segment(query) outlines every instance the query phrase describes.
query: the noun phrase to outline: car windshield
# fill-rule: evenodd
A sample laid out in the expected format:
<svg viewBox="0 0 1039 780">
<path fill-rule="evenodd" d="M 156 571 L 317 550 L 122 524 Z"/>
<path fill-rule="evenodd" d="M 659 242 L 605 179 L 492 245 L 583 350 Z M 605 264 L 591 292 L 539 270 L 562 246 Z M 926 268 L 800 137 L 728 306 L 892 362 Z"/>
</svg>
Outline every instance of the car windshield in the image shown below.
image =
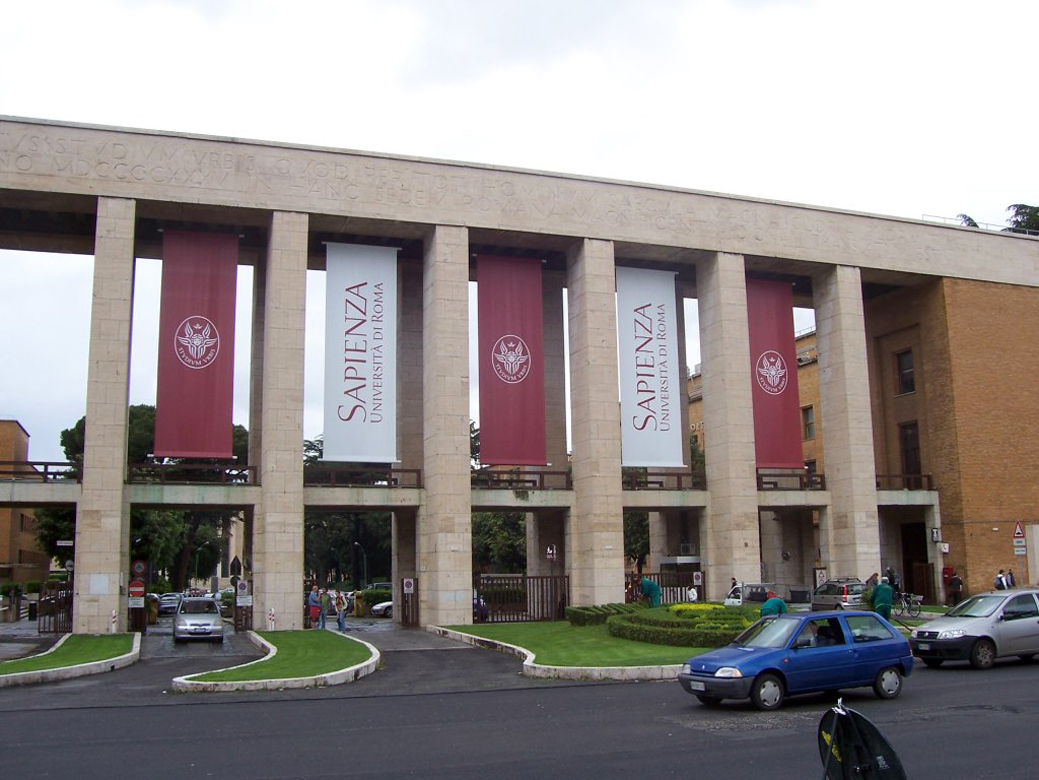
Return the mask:
<svg viewBox="0 0 1039 780">
<path fill-rule="evenodd" d="M 186 601 L 182 603 L 181 612 L 187 614 L 217 614 L 219 610 L 215 602 L 208 600 L 200 601 Z"/>
<path fill-rule="evenodd" d="M 1003 601 L 1005 597 L 997 595 L 982 595 L 971 597 L 957 605 L 945 614 L 950 617 L 989 617 Z"/>
<path fill-rule="evenodd" d="M 735 638 L 734 643 L 745 646 L 777 648 L 785 646 L 800 623 L 797 618 L 769 617 L 759 621 Z"/>
</svg>

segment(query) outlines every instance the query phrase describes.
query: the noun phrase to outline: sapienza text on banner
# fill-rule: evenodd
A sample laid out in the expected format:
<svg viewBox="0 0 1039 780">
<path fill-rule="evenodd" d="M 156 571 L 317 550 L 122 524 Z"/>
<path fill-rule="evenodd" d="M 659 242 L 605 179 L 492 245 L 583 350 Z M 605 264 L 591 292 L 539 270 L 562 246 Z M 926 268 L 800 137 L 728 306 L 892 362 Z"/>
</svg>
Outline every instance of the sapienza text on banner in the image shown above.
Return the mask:
<svg viewBox="0 0 1039 780">
<path fill-rule="evenodd" d="M 651 310 L 652 304 L 645 304 L 635 308 L 633 322 L 635 341 L 635 357 L 637 405 L 645 414 L 633 416 L 632 423 L 635 429 L 641 431 L 652 425 L 652 430 L 670 431 L 670 392 L 668 372 L 667 324 L 666 311 L 663 303 L 656 306 L 656 333 Z M 659 413 L 652 405 L 659 400 Z"/>
<path fill-rule="evenodd" d="M 382 422 L 384 364 L 383 346 L 384 336 L 384 291 L 382 282 L 372 285 L 372 290 L 367 290 L 368 281 L 344 288 L 343 375 L 343 395 L 352 400 L 338 406 L 337 413 L 340 420 L 349 421 L 359 414 L 361 421 Z"/>
</svg>

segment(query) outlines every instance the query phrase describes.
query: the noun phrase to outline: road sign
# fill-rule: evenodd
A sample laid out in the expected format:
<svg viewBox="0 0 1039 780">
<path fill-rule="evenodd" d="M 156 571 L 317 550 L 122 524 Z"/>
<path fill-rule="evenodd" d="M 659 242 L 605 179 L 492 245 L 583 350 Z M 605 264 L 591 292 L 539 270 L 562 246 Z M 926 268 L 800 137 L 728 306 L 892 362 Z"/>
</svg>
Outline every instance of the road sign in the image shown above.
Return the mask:
<svg viewBox="0 0 1039 780">
<path fill-rule="evenodd" d="M 74 559 L 67 559 L 64 563 L 64 568 L 68 571 L 72 571 L 74 567 Z"/>
<path fill-rule="evenodd" d="M 1014 547 L 1025 547 L 1027 543 L 1025 539 L 1018 538 L 1014 538 L 1012 541 Z"/>
<path fill-rule="evenodd" d="M 146 562 L 142 560 L 134 560 L 131 565 L 131 570 L 134 575 L 138 577 L 142 576 L 146 570 Z"/>
<path fill-rule="evenodd" d="M 1014 554 L 1017 555 L 1022 556 L 1027 554 L 1027 549 L 1023 547 L 1015 547 L 1014 550 Z"/>
<path fill-rule="evenodd" d="M 703 582 L 703 574 L 701 571 L 693 572 L 693 584 L 696 586 L 702 586 Z"/>
<path fill-rule="evenodd" d="M 403 594 L 408 595 L 414 594 L 415 583 L 413 578 L 403 578 Z"/>
<path fill-rule="evenodd" d="M 128 608 L 135 609 L 139 609 L 144 608 L 145 604 L 144 603 L 145 600 L 144 597 L 130 597 L 128 600 Z"/>
<path fill-rule="evenodd" d="M 145 583 L 141 580 L 134 579 L 129 583 L 128 592 L 129 596 L 134 597 L 143 597 L 145 594 Z"/>
<path fill-rule="evenodd" d="M 1021 522 L 1017 521 L 1015 525 L 1015 529 L 1013 535 L 1014 539 L 1023 539 L 1025 535 L 1023 529 Z"/>
<path fill-rule="evenodd" d="M 555 560 L 557 556 L 557 546 L 554 544 L 549 544 L 546 549 L 546 556 L 548 560 Z"/>
<path fill-rule="evenodd" d="M 72 547 L 74 544 L 73 540 L 56 540 L 56 547 Z"/>
</svg>

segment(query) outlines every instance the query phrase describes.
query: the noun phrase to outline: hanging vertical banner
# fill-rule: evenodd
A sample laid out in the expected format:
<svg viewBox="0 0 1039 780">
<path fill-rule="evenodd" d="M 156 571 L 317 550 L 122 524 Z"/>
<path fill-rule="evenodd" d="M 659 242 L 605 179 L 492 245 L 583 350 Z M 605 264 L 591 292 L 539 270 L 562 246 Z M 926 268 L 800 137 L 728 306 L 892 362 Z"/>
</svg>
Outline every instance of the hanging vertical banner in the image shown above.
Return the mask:
<svg viewBox="0 0 1039 780">
<path fill-rule="evenodd" d="M 323 460 L 380 463 L 396 463 L 397 327 L 397 248 L 330 243 L 327 247 L 324 424 Z"/>
<path fill-rule="evenodd" d="M 238 248 L 238 235 L 165 231 L 163 237 L 158 367 L 154 451 L 157 456 L 188 458 L 228 458 L 232 456 L 233 422 L 234 337 Z"/>
<path fill-rule="evenodd" d="M 616 268 L 618 338 L 622 428 L 622 466 L 679 467 L 684 466 L 685 436 L 682 425 L 680 360 L 678 352 L 675 274 L 671 272 L 622 267 Z"/>
<path fill-rule="evenodd" d="M 477 263 L 479 347 L 480 462 L 485 465 L 546 465 L 545 407 L 541 263 L 540 259 L 485 256 L 478 256 Z"/>
<path fill-rule="evenodd" d="M 793 314 L 793 298 L 790 283 L 747 278 L 746 284 L 751 370 L 756 459 L 758 468 L 804 468 L 802 443 Z"/>
</svg>

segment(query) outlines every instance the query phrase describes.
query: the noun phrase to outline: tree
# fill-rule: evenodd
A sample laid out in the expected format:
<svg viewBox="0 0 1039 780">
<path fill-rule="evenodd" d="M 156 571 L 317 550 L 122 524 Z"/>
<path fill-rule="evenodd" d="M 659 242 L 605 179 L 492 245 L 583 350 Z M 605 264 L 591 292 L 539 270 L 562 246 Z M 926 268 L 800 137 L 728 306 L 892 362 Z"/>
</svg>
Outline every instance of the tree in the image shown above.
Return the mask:
<svg viewBox="0 0 1039 780">
<path fill-rule="evenodd" d="M 1022 204 L 1012 204 L 1005 209 L 1012 214 L 1007 220 L 1008 227 L 1004 228 L 1003 232 L 1020 232 L 1030 234 L 1039 234 L 1039 207 Z M 979 224 L 971 217 L 964 212 L 956 216 L 964 227 L 978 228 Z"/>
<path fill-rule="evenodd" d="M 472 514 L 472 531 L 473 565 L 474 571 L 501 573 L 523 573 L 526 568 L 527 551 L 526 546 L 526 521 L 524 513 L 514 512 L 478 512 Z"/>
</svg>

